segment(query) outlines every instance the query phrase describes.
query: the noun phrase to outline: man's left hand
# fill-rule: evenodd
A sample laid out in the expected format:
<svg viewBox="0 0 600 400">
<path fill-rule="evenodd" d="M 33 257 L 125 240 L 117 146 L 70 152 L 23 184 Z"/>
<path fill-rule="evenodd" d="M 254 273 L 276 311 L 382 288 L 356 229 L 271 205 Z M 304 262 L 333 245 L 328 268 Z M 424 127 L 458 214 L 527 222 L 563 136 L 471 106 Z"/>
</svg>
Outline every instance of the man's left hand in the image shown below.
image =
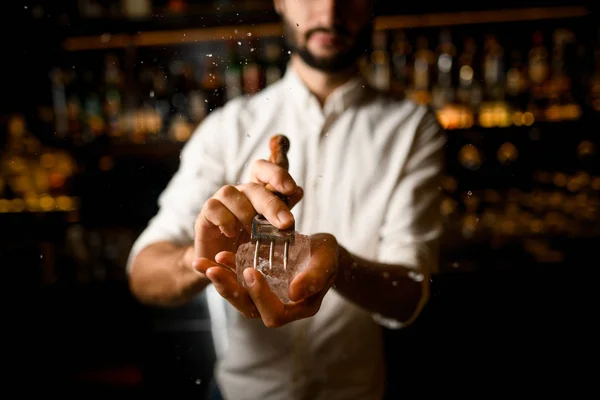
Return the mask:
<svg viewBox="0 0 600 400">
<path fill-rule="evenodd" d="M 284 303 L 271 291 L 267 282 L 262 273 L 252 268 L 247 268 L 244 272 L 244 276 L 248 289 L 243 288 L 237 281 L 235 270 L 235 254 L 231 252 L 222 252 L 217 255 L 216 260 L 218 264 L 208 265 L 205 274 L 213 283 L 217 291 L 245 316 L 249 318 L 261 318 L 266 327 L 272 328 L 279 327 L 296 320 L 312 317 L 317 313 L 324 297 L 335 281 L 338 271 L 338 253 L 339 249 L 337 241 L 332 235 L 326 234 L 311 235 L 311 257 L 305 270 L 298 274 L 291 283 L 289 289 L 290 303 Z"/>
</svg>

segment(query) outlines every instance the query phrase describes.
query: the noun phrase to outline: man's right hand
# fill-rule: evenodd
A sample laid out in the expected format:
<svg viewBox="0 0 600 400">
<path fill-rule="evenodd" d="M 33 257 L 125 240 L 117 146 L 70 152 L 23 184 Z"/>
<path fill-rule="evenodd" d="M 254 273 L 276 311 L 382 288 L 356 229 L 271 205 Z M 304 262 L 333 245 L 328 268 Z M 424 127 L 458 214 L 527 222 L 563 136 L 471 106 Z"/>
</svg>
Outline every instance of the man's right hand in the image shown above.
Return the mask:
<svg viewBox="0 0 600 400">
<path fill-rule="evenodd" d="M 235 186 L 225 186 L 218 190 L 203 206 L 195 222 L 194 245 L 186 248 L 167 242 L 156 243 L 145 248 L 139 255 L 132 272 L 131 283 L 134 292 L 142 301 L 154 304 L 183 304 L 193 297 L 207 285 L 219 278 L 236 281 L 235 273 L 217 255 L 235 253 L 240 245 L 249 240 L 251 230 L 252 220 L 257 213 L 262 213 L 275 227 L 286 228 L 294 221 L 290 209 L 302 199 L 303 192 L 286 170 L 264 160 L 259 160 L 253 164 L 252 182 Z M 290 199 L 288 205 L 266 188 L 267 184 Z M 216 269 L 216 273 L 206 272 L 212 267 L 225 267 Z"/>
<path fill-rule="evenodd" d="M 253 176 L 254 182 L 234 186 L 230 185 L 223 186 L 209 199 L 204 204 L 196 220 L 195 227 L 195 239 L 194 246 L 196 259 L 206 259 L 214 262 L 217 254 L 223 251 L 235 252 L 239 246 L 249 240 L 253 218 L 258 214 L 264 215 L 271 224 L 281 229 L 289 227 L 295 219 L 289 210 L 302 198 L 302 191 L 287 171 L 268 161 L 260 160 L 253 164 Z M 269 184 L 278 192 L 289 197 L 289 207 L 278 197 L 264 187 Z"/>
</svg>

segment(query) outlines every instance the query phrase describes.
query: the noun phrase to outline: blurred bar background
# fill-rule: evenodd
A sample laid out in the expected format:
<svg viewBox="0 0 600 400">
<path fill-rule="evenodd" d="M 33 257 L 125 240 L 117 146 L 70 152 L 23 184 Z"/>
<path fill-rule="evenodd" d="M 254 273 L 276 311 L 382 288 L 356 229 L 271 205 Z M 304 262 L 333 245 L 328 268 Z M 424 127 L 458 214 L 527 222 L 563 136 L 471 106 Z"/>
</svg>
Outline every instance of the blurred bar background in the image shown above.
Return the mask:
<svg viewBox="0 0 600 400">
<path fill-rule="evenodd" d="M 194 304 L 174 310 L 149 309 L 136 303 L 128 292 L 124 268 L 131 243 L 157 209 L 157 197 L 177 168 L 181 148 L 206 115 L 232 97 L 254 93 L 283 76 L 289 55 L 271 0 L 222 1 L 179 0 L 67 1 L 33 0 L 2 5 L 3 35 L 3 93 L 0 111 L 0 252 L 9 314 L 16 322 L 5 328 L 15 337 L 13 369 L 24 383 L 36 381 L 57 393 L 98 391 L 117 393 L 172 388 L 203 394 L 211 377 L 214 358 L 208 313 L 202 296 Z M 399 376 L 411 381 L 427 376 L 431 383 L 452 377 L 457 388 L 482 379 L 494 385 L 533 384 L 532 372 L 543 374 L 547 386 L 551 376 L 563 376 L 574 354 L 587 354 L 590 294 L 586 286 L 598 265 L 600 185 L 600 33 L 597 8 L 592 2 L 506 1 L 479 2 L 378 2 L 372 48 L 361 64 L 364 73 L 374 85 L 433 106 L 448 133 L 447 162 L 442 209 L 446 224 L 440 276 L 435 277 L 433 299 L 415 326 L 400 332 L 386 331 L 390 400 L 406 390 Z"/>
</svg>

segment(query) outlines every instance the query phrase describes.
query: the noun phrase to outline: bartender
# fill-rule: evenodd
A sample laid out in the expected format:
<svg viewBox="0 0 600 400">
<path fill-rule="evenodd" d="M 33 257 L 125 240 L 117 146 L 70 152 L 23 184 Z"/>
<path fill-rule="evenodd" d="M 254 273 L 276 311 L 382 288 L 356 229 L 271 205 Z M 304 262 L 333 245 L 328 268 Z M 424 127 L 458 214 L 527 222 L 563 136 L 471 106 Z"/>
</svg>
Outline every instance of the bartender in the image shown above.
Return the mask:
<svg viewBox="0 0 600 400">
<path fill-rule="evenodd" d="M 291 57 L 284 78 L 256 94 L 236 98 L 214 111 L 203 121 L 182 150 L 180 166 L 159 198 L 159 210 L 134 244 L 127 264 L 132 291 L 142 303 L 167 307 L 185 304 L 211 285 L 229 309 L 226 350 L 220 355 L 215 369 L 216 394 L 228 400 L 381 399 L 384 393 L 384 360 L 382 348 L 382 327 L 401 328 L 413 323 L 428 300 L 430 277 L 438 268 L 438 243 L 441 231 L 438 184 L 442 173 L 445 138 L 433 112 L 427 107 L 381 93 L 370 87 L 359 73 L 358 60 L 368 49 L 372 35 L 373 0 L 274 0 L 274 5 L 283 22 Z M 291 303 L 284 304 L 273 294 L 261 272 L 251 268 L 244 271 L 245 286 L 237 283 L 234 254 L 258 212 L 279 229 L 294 223 L 296 231 L 310 236 L 313 246 L 307 269 L 290 284 Z M 275 133 L 282 133 L 290 139 L 288 170 L 268 161 L 269 141 Z M 291 199 L 290 207 L 266 188 L 267 184 Z"/>
</svg>

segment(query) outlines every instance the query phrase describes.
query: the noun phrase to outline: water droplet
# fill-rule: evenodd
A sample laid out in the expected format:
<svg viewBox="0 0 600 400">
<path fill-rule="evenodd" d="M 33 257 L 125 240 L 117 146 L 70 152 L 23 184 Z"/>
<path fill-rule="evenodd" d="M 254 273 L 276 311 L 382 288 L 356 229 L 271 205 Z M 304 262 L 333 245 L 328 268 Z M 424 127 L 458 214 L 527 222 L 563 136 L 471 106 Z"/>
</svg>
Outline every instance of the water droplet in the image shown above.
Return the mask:
<svg viewBox="0 0 600 400">
<path fill-rule="evenodd" d="M 150 94 L 149 94 L 152 99 L 155 95 L 154 91 L 150 91 Z"/>
<path fill-rule="evenodd" d="M 391 275 L 387 272 L 384 272 L 382 275 L 384 279 L 388 279 L 390 276 Z"/>
<path fill-rule="evenodd" d="M 255 50 L 255 48 L 251 48 L 251 52 L 254 52 Z"/>
<path fill-rule="evenodd" d="M 40 259 L 43 259 L 43 255 L 40 255 Z"/>
<path fill-rule="evenodd" d="M 212 54 L 207 54 L 208 57 L 212 57 L 214 55 Z"/>
<path fill-rule="evenodd" d="M 237 43 L 240 47 L 242 43 L 241 42 L 241 41 L 238 41 Z"/>
<path fill-rule="evenodd" d="M 196 379 L 195 382 L 196 385 L 200 385 L 202 382 L 202 380 L 200 379 Z"/>
<path fill-rule="evenodd" d="M 412 279 L 417 282 L 422 282 L 424 278 L 423 274 L 418 273 L 413 271 L 408 272 L 408 276 Z"/>
<path fill-rule="evenodd" d="M 28 6 L 24 6 L 24 9 L 28 9 Z"/>
<path fill-rule="evenodd" d="M 396 287 L 397 285 L 398 287 L 398 282 L 397 281 L 393 281 L 392 284 L 392 286 Z"/>
<path fill-rule="evenodd" d="M 247 35 L 249 37 L 253 36 L 252 35 L 252 33 L 248 32 Z"/>
<path fill-rule="evenodd" d="M 291 51 L 288 51 L 288 54 L 291 54 Z"/>
</svg>

